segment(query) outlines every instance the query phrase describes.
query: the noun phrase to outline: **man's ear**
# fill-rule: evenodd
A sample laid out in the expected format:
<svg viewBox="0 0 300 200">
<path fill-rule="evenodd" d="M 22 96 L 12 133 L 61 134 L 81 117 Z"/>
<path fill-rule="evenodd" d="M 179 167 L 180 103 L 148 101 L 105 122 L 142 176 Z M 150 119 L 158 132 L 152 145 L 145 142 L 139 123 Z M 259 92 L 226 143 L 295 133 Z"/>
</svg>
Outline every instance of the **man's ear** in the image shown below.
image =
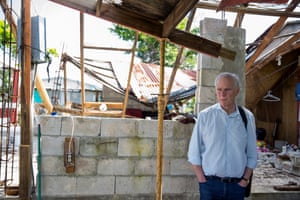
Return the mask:
<svg viewBox="0 0 300 200">
<path fill-rule="evenodd" d="M 237 88 L 236 91 L 236 95 L 238 95 L 240 91 L 240 88 Z"/>
</svg>

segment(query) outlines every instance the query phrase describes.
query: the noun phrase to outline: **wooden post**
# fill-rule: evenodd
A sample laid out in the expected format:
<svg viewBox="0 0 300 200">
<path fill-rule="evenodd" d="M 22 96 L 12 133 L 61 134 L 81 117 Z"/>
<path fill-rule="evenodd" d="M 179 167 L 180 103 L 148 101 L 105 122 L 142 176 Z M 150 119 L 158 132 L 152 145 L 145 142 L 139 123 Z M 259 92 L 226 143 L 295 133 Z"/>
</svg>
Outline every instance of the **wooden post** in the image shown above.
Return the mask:
<svg viewBox="0 0 300 200">
<path fill-rule="evenodd" d="M 19 155 L 20 157 L 19 176 L 20 180 L 19 187 L 19 194 L 20 200 L 30 200 L 31 188 L 31 145 L 26 145 L 20 144 L 20 151 Z"/>
<path fill-rule="evenodd" d="M 134 63 L 134 59 L 135 55 L 136 46 L 138 38 L 139 32 L 136 32 L 135 35 L 135 39 L 132 50 L 131 54 L 131 58 L 130 69 L 129 69 L 127 85 L 124 101 L 122 113 L 122 117 L 123 119 L 126 115 L 126 111 L 127 107 L 128 99 L 129 94 L 130 86 L 132 71 Z"/>
<path fill-rule="evenodd" d="M 80 58 L 81 76 L 81 94 L 82 112 L 82 116 L 85 112 L 85 94 L 84 77 L 85 72 L 84 65 L 84 15 L 81 11 L 80 14 Z"/>
<path fill-rule="evenodd" d="M 31 108 L 32 99 L 31 90 L 31 43 L 31 23 L 30 4 L 30 0 L 22 0 L 22 27 L 21 50 L 22 48 L 21 55 L 21 94 L 20 98 L 21 102 L 21 128 L 20 151 L 20 166 L 19 164 L 20 191 L 19 192 L 21 200 L 30 200 L 31 191 L 31 181 L 32 177 L 31 164 L 31 121 L 32 123 Z"/>
<path fill-rule="evenodd" d="M 64 74 L 64 105 L 66 106 L 68 105 L 68 101 L 67 88 L 67 78 L 68 80 L 67 74 L 66 61 L 64 61 L 62 66 L 61 67 L 63 68 Z"/>
<path fill-rule="evenodd" d="M 162 160 L 163 154 L 162 156 L 163 150 L 163 129 L 165 104 L 164 89 L 164 72 L 165 52 L 165 39 L 160 40 L 160 80 L 158 102 L 158 124 L 157 145 L 157 161 L 156 190 L 156 200 L 161 200 L 162 198 Z"/>
</svg>

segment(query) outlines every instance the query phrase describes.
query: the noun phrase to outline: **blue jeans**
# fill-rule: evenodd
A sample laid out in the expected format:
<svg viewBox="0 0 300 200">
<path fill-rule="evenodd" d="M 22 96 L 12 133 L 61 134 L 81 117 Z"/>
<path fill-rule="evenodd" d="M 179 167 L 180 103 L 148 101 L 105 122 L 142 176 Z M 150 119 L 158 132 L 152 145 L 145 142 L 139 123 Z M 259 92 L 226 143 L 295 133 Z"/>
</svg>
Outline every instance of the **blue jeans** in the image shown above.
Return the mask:
<svg viewBox="0 0 300 200">
<path fill-rule="evenodd" d="M 201 200 L 244 200 L 245 190 L 245 188 L 240 186 L 238 183 L 226 183 L 219 180 L 212 179 L 208 179 L 207 182 L 203 183 L 199 183 L 200 199 Z"/>
</svg>

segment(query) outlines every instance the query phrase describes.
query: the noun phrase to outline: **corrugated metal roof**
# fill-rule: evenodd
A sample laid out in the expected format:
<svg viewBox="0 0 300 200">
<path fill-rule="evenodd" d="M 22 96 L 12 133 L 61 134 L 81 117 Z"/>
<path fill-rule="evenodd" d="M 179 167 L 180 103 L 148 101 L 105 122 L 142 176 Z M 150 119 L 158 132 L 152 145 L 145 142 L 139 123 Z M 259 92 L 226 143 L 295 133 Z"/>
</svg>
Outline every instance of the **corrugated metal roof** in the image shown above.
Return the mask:
<svg viewBox="0 0 300 200">
<path fill-rule="evenodd" d="M 135 96 L 138 100 L 144 103 L 153 104 L 157 102 L 157 96 L 159 92 L 160 66 L 155 64 L 137 63 L 139 64 L 134 64 L 132 72 L 131 80 L 130 84 L 131 88 L 131 95 Z M 95 60 L 85 59 L 85 71 L 89 76 L 90 78 L 94 79 L 99 82 L 117 92 L 125 95 L 126 87 L 127 84 L 123 83 L 121 85 L 119 79 L 128 80 L 128 74 L 124 72 L 128 70 L 123 67 L 114 66 L 109 62 L 99 62 Z M 196 71 L 192 70 L 184 70 L 178 69 L 173 83 L 172 89 L 169 96 L 170 102 L 182 100 L 194 96 L 196 88 Z M 165 92 L 168 85 L 173 68 L 165 67 L 165 80 L 164 84 Z M 79 69 L 80 65 L 78 58 L 73 58 L 65 54 L 64 58 L 72 63 Z M 110 63 L 108 68 L 106 67 L 107 63 Z M 126 76 L 125 78 L 119 76 Z"/>
<path fill-rule="evenodd" d="M 159 65 L 151 64 L 142 63 L 138 64 L 135 64 L 133 67 L 131 86 L 133 92 L 137 97 L 140 101 L 149 102 L 155 102 L 158 94 L 159 93 L 160 67 Z M 181 95 L 181 90 L 183 94 L 186 90 L 190 90 L 194 86 L 196 86 L 196 72 L 191 71 L 187 70 L 178 70 L 175 77 L 172 88 L 170 96 L 172 97 Z M 164 84 L 165 92 L 168 85 L 173 68 L 165 67 L 165 79 Z"/>
</svg>

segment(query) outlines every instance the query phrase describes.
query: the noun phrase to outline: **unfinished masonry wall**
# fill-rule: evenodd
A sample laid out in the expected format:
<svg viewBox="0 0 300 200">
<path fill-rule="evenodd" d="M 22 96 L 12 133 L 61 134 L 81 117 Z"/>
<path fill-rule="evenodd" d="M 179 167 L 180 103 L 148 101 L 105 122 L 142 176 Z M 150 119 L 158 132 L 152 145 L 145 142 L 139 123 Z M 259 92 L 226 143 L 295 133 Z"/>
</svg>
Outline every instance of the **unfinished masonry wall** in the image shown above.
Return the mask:
<svg viewBox="0 0 300 200">
<path fill-rule="evenodd" d="M 41 191 L 42 199 L 140 199 L 138 200 L 155 199 L 156 181 L 156 156 L 157 134 L 157 120 L 131 119 L 84 117 L 56 116 L 40 116 L 41 132 Z M 175 121 L 164 121 L 163 173 L 162 181 L 163 183 L 163 199 L 182 200 L 188 200 L 199 199 L 198 188 L 198 183 L 186 157 L 188 145 L 192 130 L 193 124 L 186 125 Z M 64 139 L 71 136 L 75 138 L 75 173 L 66 173 L 64 166 Z"/>
</svg>

